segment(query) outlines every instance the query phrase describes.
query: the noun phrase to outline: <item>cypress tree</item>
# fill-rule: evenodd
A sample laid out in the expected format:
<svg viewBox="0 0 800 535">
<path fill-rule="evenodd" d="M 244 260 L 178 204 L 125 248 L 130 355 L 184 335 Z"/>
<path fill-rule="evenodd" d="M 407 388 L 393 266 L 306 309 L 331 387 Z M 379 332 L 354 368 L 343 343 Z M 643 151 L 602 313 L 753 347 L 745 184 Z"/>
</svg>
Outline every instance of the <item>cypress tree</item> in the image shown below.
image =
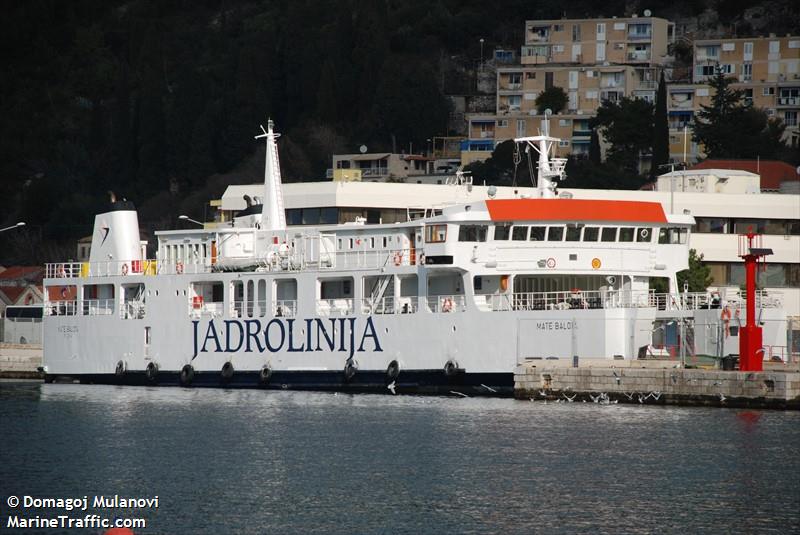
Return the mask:
<svg viewBox="0 0 800 535">
<path fill-rule="evenodd" d="M 667 114 L 667 94 L 664 73 L 662 70 L 661 74 L 656 98 L 654 118 L 654 132 L 653 147 L 651 169 L 651 178 L 655 177 L 659 172 L 659 166 L 666 164 L 669 160 L 669 132 Z"/>
</svg>

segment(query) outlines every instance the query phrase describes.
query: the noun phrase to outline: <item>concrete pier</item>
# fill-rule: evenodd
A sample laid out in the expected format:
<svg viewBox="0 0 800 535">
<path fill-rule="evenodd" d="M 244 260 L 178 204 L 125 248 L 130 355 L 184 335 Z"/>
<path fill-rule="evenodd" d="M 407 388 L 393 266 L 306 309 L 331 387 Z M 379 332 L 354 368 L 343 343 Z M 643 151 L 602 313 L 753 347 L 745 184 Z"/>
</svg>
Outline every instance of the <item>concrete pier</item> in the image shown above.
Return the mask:
<svg viewBox="0 0 800 535">
<path fill-rule="evenodd" d="M 27 344 L 6 344 L 4 343 L 0 345 L 0 378 L 27 379 L 40 379 L 44 376 L 37 369 L 42 366 L 43 351 L 41 345 Z"/>
<path fill-rule="evenodd" d="M 561 400 L 633 403 L 788 409 L 800 410 L 800 372 L 783 368 L 771 369 L 761 372 L 749 372 L 657 367 L 650 363 L 644 367 L 634 367 L 638 361 L 622 362 L 612 367 L 606 360 L 606 366 L 587 366 L 583 367 L 548 366 L 546 362 L 528 363 L 516 367 L 514 394 L 517 399 Z"/>
</svg>

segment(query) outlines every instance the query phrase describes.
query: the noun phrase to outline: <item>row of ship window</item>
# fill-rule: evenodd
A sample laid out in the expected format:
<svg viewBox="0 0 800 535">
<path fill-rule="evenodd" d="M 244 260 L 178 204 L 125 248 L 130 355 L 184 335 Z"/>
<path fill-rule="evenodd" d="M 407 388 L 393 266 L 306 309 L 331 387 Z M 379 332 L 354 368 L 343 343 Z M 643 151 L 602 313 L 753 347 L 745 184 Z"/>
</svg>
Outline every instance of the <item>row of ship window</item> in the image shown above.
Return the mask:
<svg viewBox="0 0 800 535">
<path fill-rule="evenodd" d="M 607 227 L 572 225 L 533 226 L 521 225 L 493 225 L 493 241 L 502 241 L 591 242 L 628 242 L 649 243 L 653 242 L 656 229 L 659 244 L 686 244 L 689 230 L 685 228 L 614 227 Z M 486 242 L 489 237 L 490 226 L 486 225 L 460 225 L 458 232 L 458 242 Z M 444 241 L 446 237 L 431 235 L 434 239 L 429 241 Z"/>
</svg>

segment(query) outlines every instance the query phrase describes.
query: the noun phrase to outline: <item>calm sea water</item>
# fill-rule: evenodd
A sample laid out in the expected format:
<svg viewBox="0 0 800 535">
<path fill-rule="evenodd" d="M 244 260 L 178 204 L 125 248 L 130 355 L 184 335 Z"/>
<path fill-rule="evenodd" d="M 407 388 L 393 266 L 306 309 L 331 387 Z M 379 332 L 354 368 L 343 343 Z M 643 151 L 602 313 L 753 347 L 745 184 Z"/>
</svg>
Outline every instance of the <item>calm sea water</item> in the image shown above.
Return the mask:
<svg viewBox="0 0 800 535">
<path fill-rule="evenodd" d="M 66 385 L 5 382 L 0 383 L 0 476 L 2 532 L 7 532 L 8 495 L 61 497 L 105 494 L 138 497 L 159 496 L 159 509 L 141 511 L 149 527 L 136 533 L 578 533 L 793 533 L 800 531 L 800 413 L 531 402 L 497 399 L 382 396 L 317 393 Z M 95 529 L 68 533 L 100 533 Z"/>
</svg>

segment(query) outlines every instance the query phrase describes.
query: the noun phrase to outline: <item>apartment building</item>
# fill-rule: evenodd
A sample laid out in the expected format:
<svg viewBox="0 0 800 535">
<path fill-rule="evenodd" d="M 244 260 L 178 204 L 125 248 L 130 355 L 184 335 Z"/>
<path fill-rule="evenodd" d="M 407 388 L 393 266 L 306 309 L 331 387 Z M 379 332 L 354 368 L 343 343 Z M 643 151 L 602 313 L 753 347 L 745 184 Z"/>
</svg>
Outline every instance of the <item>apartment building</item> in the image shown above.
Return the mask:
<svg viewBox="0 0 800 535">
<path fill-rule="evenodd" d="M 800 108 L 800 37 L 788 36 L 780 38 L 772 36 L 761 38 L 739 38 L 698 40 L 694 43 L 693 56 L 692 83 L 670 84 L 668 88 L 668 110 L 670 130 L 670 155 L 673 160 L 691 163 L 705 156 L 701 147 L 691 141 L 691 124 L 704 105 L 710 105 L 713 91 L 707 83 L 714 74 L 717 66 L 728 76 L 735 80 L 731 87 L 744 91 L 745 101 L 766 111 L 768 115 L 781 119 L 786 126 L 784 140 L 792 146 L 800 147 L 800 134 L 798 130 L 798 112 Z"/>
<path fill-rule="evenodd" d="M 635 15 L 628 18 L 568 19 L 527 21 L 525 27 L 525 42 L 521 51 L 521 61 L 523 65 L 543 65 L 555 63 L 567 63 L 589 65 L 612 63 L 622 64 L 627 63 L 648 65 L 652 63 L 663 63 L 666 59 L 668 45 L 674 29 L 674 24 L 664 19 L 653 17 L 639 17 Z"/>
<path fill-rule="evenodd" d="M 525 22 L 525 39 L 519 64 L 498 67 L 496 87 L 497 108 L 494 114 L 472 114 L 467 116 L 469 138 L 462 143 L 462 164 L 487 158 L 496 144 L 509 139 L 539 133 L 542 116 L 537 115 L 535 100 L 542 92 L 551 87 L 561 87 L 568 94 L 567 106 L 551 121 L 551 134 L 562 138 L 563 155 L 587 153 L 590 139 L 589 121 L 603 101 L 618 101 L 626 96 L 654 101 L 659 76 L 666 60 L 673 29 L 672 23 L 661 18 L 632 16 L 627 18 L 541 20 Z"/>
</svg>

